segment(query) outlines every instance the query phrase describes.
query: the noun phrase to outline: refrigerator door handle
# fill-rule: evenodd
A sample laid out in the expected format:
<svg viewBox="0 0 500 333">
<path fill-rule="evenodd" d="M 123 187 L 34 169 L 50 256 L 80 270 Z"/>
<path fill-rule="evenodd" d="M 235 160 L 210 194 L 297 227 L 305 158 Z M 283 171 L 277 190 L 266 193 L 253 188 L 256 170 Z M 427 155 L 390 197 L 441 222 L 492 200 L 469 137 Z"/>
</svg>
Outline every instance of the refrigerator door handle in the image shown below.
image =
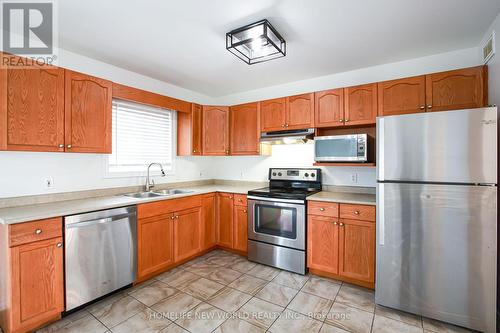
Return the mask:
<svg viewBox="0 0 500 333">
<path fill-rule="evenodd" d="M 378 236 L 378 241 L 379 245 L 383 246 L 385 243 L 385 229 L 384 206 L 384 184 L 382 183 L 378 183 L 377 191 L 378 189 L 377 198 L 377 228 L 379 233 Z"/>
</svg>

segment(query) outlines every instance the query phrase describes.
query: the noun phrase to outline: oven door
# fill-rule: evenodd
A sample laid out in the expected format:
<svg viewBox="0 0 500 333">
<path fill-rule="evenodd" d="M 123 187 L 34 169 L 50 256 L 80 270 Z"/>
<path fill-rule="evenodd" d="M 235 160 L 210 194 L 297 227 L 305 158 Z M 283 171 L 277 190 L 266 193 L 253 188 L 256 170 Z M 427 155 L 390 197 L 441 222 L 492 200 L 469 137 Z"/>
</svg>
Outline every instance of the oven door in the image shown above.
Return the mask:
<svg viewBox="0 0 500 333">
<path fill-rule="evenodd" d="M 305 206 L 304 201 L 298 200 L 263 198 L 248 196 L 248 237 L 249 239 L 292 248 L 296 249 L 305 250 Z"/>
</svg>

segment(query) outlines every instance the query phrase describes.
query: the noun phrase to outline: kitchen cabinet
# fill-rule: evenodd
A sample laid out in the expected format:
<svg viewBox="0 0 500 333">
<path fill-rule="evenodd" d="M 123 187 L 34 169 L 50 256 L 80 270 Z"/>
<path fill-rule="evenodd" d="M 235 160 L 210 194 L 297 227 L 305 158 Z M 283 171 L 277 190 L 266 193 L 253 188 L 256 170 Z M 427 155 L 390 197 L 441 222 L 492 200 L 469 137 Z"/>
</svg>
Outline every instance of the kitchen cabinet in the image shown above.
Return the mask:
<svg viewBox="0 0 500 333">
<path fill-rule="evenodd" d="M 487 105 L 487 78 L 486 65 L 476 67 L 461 69 L 426 75 L 426 91 L 427 111 L 441 111 L 474 108 L 483 107 Z"/>
<path fill-rule="evenodd" d="M 392 115 L 425 112 L 426 106 L 426 101 L 425 92 L 426 88 L 425 81 L 426 81 L 425 76 L 418 76 L 416 77 L 406 78 L 382 82 L 378 83 L 378 105 L 379 115 L 384 116 L 388 116 Z"/>
<path fill-rule="evenodd" d="M 140 282 L 155 273 L 165 269 L 174 263 L 174 235 L 172 214 L 165 214 L 142 219 L 139 212 L 137 225 L 138 251 L 138 262 L 137 277 Z"/>
<path fill-rule="evenodd" d="M 233 249 L 243 252 L 247 252 L 248 234 L 248 216 L 246 203 L 245 205 L 239 205 L 235 202 L 234 211 L 234 216 L 233 221 L 234 225 L 233 227 L 234 231 L 233 242 Z"/>
<path fill-rule="evenodd" d="M 112 153 L 112 148 L 111 138 L 112 134 L 112 82 L 73 71 L 65 70 L 65 150 L 68 152 L 91 153 Z"/>
<path fill-rule="evenodd" d="M 261 128 L 261 132 L 276 131 L 285 129 L 286 119 L 286 98 L 275 98 L 277 99 L 266 100 L 260 102 L 260 110 Z"/>
<path fill-rule="evenodd" d="M 260 124 L 259 103 L 250 103 L 246 104 L 238 105 L 230 107 L 230 155 L 259 155 L 260 151 L 260 130 L 259 128 Z"/>
<path fill-rule="evenodd" d="M 179 262 L 197 254 L 201 249 L 201 242 L 200 238 L 201 234 L 201 207 L 196 207 L 194 208 L 174 213 L 174 258 L 175 262 Z"/>
<path fill-rule="evenodd" d="M 210 193 L 208 194 L 202 195 L 201 203 L 202 207 L 201 234 L 201 246 L 202 250 L 206 250 L 212 248 L 217 244 L 216 219 L 216 197 L 215 193 Z"/>
<path fill-rule="evenodd" d="M 308 201 L 308 229 L 307 242 L 308 246 L 307 259 L 307 264 L 313 274 L 323 275 L 366 287 L 373 288 L 375 280 L 375 206 L 312 201 Z"/>
<path fill-rule="evenodd" d="M 285 125 L 286 129 L 299 129 L 310 128 L 314 127 L 314 93 L 308 93 L 304 94 L 286 97 L 286 121 Z"/>
<path fill-rule="evenodd" d="M 202 121 L 203 125 L 202 136 L 202 147 L 203 155 L 212 155 L 216 156 L 229 155 L 229 108 L 221 106 L 203 106 L 203 110 Z"/>
<path fill-rule="evenodd" d="M 5 68 L 0 68 L 0 150 L 33 151 L 47 151 L 60 152 L 64 151 L 64 69 L 51 67 L 49 68 L 21 68 L 17 69 Z"/>
<path fill-rule="evenodd" d="M 373 84 L 368 84 L 344 88 L 344 125 L 360 125 L 375 124 L 376 120 L 378 106 L 377 103 L 377 83 L 371 83 Z"/>
<path fill-rule="evenodd" d="M 233 193 L 221 193 L 217 193 L 217 212 L 218 230 L 217 241 L 218 245 L 228 248 L 233 248 L 233 209 L 234 205 L 233 200 Z"/>
<path fill-rule="evenodd" d="M 177 155 L 181 156 L 200 155 L 202 154 L 202 105 L 191 103 L 191 110 L 189 113 L 181 112 L 177 112 Z"/>
<path fill-rule="evenodd" d="M 11 225 L 4 225 L 0 227 L 0 258 L 3 265 L 0 275 L 0 302 L 3 314 L 0 318 L 0 325 L 6 333 L 13 332 L 25 332 L 30 331 L 51 321 L 59 319 L 61 314 L 64 310 L 64 284 L 62 222 L 62 218 L 55 218 L 38 221 Z M 49 235 L 44 235 L 44 231 L 48 231 Z"/>
<path fill-rule="evenodd" d="M 314 111 L 315 121 L 316 127 L 320 128 L 323 127 L 335 127 L 344 125 L 344 91 L 344 88 L 334 89 L 314 93 L 315 98 Z"/>
</svg>

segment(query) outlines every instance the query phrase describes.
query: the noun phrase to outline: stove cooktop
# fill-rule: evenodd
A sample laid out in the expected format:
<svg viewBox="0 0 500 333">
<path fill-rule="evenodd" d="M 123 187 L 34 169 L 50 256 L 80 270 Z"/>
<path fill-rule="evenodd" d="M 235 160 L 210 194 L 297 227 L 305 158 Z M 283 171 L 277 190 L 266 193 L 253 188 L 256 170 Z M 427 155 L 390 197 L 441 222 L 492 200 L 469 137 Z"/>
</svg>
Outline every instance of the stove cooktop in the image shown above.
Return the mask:
<svg viewBox="0 0 500 333">
<path fill-rule="evenodd" d="M 273 198 L 294 199 L 299 200 L 305 200 L 307 196 L 317 193 L 321 191 L 321 189 L 313 188 L 292 188 L 274 187 L 276 188 L 270 187 L 267 187 L 249 191 L 248 194 L 249 195 L 264 197 Z"/>
</svg>

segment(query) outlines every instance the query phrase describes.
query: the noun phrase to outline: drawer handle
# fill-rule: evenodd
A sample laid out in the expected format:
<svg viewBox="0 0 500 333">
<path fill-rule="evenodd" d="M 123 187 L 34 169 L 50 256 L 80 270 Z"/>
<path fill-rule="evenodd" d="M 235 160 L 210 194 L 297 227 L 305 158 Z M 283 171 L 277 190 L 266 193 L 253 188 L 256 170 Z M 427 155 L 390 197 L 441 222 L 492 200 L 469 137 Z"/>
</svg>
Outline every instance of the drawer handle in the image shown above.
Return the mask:
<svg viewBox="0 0 500 333">
<path fill-rule="evenodd" d="M 325 208 L 320 208 L 320 211 L 325 211 Z"/>
<path fill-rule="evenodd" d="M 56 248 L 61 248 L 62 247 L 62 243 L 60 242 L 59 243 L 58 242 L 56 246 L 58 247 Z"/>
<path fill-rule="evenodd" d="M 36 234 L 38 235 L 42 233 L 42 230 L 40 229 L 36 229 L 35 231 L 35 235 Z"/>
<path fill-rule="evenodd" d="M 356 215 L 359 215 L 361 213 L 358 211 L 354 211 L 355 216 Z"/>
</svg>

